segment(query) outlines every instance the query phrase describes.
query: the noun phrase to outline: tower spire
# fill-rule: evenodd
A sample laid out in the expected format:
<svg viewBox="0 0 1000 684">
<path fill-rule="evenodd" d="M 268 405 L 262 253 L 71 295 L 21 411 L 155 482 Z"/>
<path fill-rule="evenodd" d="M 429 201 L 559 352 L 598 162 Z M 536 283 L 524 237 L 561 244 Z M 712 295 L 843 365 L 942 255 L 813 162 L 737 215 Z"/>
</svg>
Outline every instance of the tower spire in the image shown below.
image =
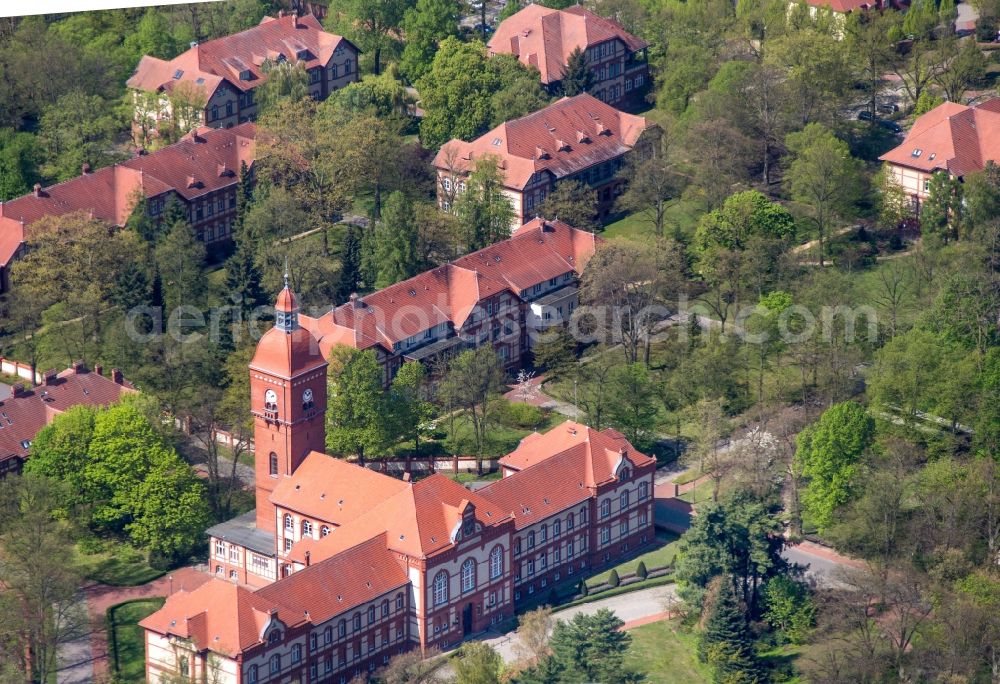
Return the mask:
<svg viewBox="0 0 1000 684">
<path fill-rule="evenodd" d="M 290 277 L 289 276 L 288 257 L 286 254 L 285 259 L 283 279 L 284 288 L 289 290 L 289 281 Z"/>
</svg>

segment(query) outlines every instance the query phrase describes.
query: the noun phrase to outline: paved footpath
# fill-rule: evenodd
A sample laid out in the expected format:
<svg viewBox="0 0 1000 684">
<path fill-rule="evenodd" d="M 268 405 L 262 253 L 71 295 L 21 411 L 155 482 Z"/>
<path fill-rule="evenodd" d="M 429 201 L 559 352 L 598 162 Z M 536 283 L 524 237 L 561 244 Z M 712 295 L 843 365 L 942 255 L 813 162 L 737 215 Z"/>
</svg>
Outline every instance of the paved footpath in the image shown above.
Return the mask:
<svg viewBox="0 0 1000 684">
<path fill-rule="evenodd" d="M 108 647 L 108 638 L 105 621 L 107 609 L 116 604 L 135 599 L 162 597 L 182 589 L 190 591 L 211 579 L 211 575 L 193 567 L 184 567 L 171 572 L 160 578 L 139 586 L 118 587 L 95 583 L 85 586 L 82 592 L 86 602 L 89 626 L 89 634 L 70 642 L 60 649 L 59 662 L 58 684 L 76 684 L 84 682 L 107 681 L 110 670 Z"/>
<path fill-rule="evenodd" d="M 553 617 L 560 620 L 570 620 L 578 614 L 593 614 L 602 608 L 610 609 L 625 622 L 624 629 L 629 629 L 661 620 L 669 618 L 668 607 L 671 602 L 676 600 L 675 585 L 669 584 L 622 594 L 604 599 L 599 599 L 580 605 L 554 612 Z M 508 665 L 518 660 L 514 647 L 518 639 L 515 631 L 492 637 L 484 641 L 494 647 Z"/>
</svg>

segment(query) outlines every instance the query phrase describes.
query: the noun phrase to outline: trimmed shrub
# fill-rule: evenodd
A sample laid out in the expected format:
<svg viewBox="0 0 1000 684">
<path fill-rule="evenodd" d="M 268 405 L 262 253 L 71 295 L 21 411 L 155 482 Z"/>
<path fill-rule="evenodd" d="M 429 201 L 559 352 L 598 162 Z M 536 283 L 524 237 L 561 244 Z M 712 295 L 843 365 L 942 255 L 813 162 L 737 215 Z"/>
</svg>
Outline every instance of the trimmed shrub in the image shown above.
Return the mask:
<svg viewBox="0 0 1000 684">
<path fill-rule="evenodd" d="M 581 580 L 578 587 L 578 593 L 582 596 L 587 596 L 589 591 L 585 580 Z"/>
<path fill-rule="evenodd" d="M 620 583 L 620 579 L 617 570 L 613 569 L 608 577 L 607 584 L 612 587 L 617 587 Z"/>
<path fill-rule="evenodd" d="M 645 580 L 648 576 L 648 572 L 644 562 L 640 560 L 637 567 L 636 572 L 636 576 L 641 580 Z"/>
</svg>

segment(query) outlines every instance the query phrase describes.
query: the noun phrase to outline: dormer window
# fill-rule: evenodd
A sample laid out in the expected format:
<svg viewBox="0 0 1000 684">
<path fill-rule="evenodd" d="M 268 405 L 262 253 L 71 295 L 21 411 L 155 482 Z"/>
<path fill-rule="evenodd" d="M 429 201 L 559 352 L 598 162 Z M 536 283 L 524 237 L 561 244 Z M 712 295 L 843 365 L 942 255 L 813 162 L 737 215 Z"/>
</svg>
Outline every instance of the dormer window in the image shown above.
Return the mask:
<svg viewBox="0 0 1000 684">
<path fill-rule="evenodd" d="M 296 52 L 296 58 L 300 60 L 307 61 L 310 56 L 309 49 L 301 49 Z"/>
<path fill-rule="evenodd" d="M 252 76 L 252 72 L 248 69 L 244 69 L 239 72 L 239 80 L 243 81 L 247 81 L 251 80 Z"/>
</svg>

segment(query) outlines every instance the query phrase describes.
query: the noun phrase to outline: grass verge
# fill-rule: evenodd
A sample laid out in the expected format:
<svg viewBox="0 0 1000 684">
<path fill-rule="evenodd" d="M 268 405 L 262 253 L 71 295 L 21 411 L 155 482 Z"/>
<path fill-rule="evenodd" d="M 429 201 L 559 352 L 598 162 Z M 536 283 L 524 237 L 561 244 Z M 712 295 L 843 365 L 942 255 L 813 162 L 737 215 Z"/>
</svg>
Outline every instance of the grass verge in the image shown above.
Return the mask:
<svg viewBox="0 0 1000 684">
<path fill-rule="evenodd" d="M 101 544 L 98 550 L 93 551 L 89 549 L 85 552 L 79 543 L 76 546 L 76 561 L 86 577 L 96 582 L 114 586 L 132 586 L 141 585 L 163 576 L 167 572 L 150 566 L 144 553 L 125 543 L 108 541 Z"/>
<path fill-rule="evenodd" d="M 145 655 L 144 630 L 138 625 L 139 621 L 156 611 L 164 604 L 165 599 L 161 598 L 131 600 L 108 608 L 106 616 L 111 664 L 117 680 L 125 682 L 136 682 L 145 681 Z"/>
<path fill-rule="evenodd" d="M 588 587 L 592 588 L 606 583 L 611 571 L 615 569 L 620 577 L 634 574 L 640 561 L 645 563 L 647 570 L 669 566 L 676 555 L 680 537 L 671 533 L 657 533 L 657 540 L 662 542 L 661 546 L 606 570 L 587 579 Z"/>
<path fill-rule="evenodd" d="M 665 620 L 628 630 L 633 640 L 626 657 L 626 665 L 647 674 L 647 681 L 665 684 L 706 684 L 713 680 L 710 668 L 698 660 L 695 635 L 682 627 L 679 620 Z"/>
</svg>

